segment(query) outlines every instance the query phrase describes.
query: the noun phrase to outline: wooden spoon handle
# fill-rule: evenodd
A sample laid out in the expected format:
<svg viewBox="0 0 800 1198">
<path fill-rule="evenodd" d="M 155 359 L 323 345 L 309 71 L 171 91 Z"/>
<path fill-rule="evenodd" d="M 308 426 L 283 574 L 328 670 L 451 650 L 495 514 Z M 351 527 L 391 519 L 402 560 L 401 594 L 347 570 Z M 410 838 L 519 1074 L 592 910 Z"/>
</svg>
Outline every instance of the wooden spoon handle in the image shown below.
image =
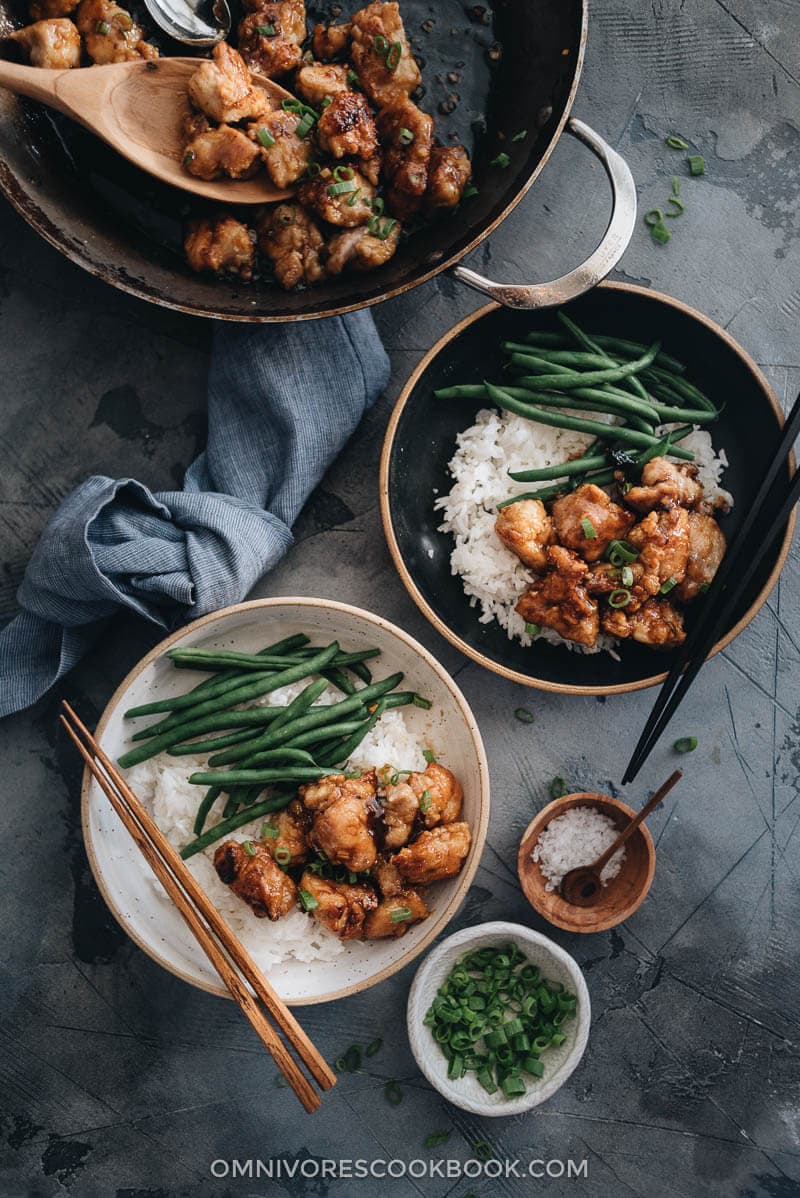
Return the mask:
<svg viewBox="0 0 800 1198">
<path fill-rule="evenodd" d="M 592 871 L 599 874 L 619 848 L 623 846 L 641 824 L 660 804 L 669 792 L 678 782 L 682 776 L 682 771 L 676 770 L 664 784 L 655 792 L 651 798 L 629 823 L 614 842 L 591 867 Z"/>
<path fill-rule="evenodd" d="M 58 96 L 56 87 L 58 79 L 71 72 L 64 70 L 60 70 L 32 67 L 0 59 L 0 86 L 63 111 L 68 110 Z"/>
</svg>

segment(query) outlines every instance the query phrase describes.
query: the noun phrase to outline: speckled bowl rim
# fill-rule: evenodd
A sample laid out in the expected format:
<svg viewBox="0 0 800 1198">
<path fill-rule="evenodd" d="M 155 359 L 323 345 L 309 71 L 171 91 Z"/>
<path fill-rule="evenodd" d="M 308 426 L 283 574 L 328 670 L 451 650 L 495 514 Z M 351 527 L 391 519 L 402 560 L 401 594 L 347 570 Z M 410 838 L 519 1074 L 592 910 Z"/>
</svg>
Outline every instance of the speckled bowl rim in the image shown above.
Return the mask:
<svg viewBox="0 0 800 1198">
<path fill-rule="evenodd" d="M 333 1001 L 355 994 L 387 979 L 423 952 L 448 924 L 465 898 L 479 866 L 488 828 L 490 801 L 490 782 L 487 758 L 477 721 L 465 697 L 443 665 L 418 641 L 392 622 L 362 608 L 332 600 L 303 596 L 280 596 L 248 601 L 228 606 L 185 625 L 153 647 L 122 680 L 107 703 L 95 729 L 95 736 L 101 743 L 106 724 L 131 684 L 153 661 L 186 636 L 201 628 L 209 629 L 218 621 L 241 612 L 290 606 L 339 612 L 364 621 L 397 638 L 424 660 L 450 692 L 464 719 L 476 756 L 479 778 L 478 815 L 471 825 L 473 839 L 470 858 L 458 878 L 458 885 L 447 905 L 433 918 L 424 934 L 409 943 L 409 950 L 376 974 L 347 986 L 318 995 L 288 1000 L 288 1006 L 302 1006 Z M 137 933 L 113 899 L 94 850 L 89 821 L 92 776 L 87 767 L 83 774 L 81 790 L 81 819 L 84 844 L 92 874 L 106 904 L 121 928 L 146 955 L 169 972 L 193 986 L 220 997 L 232 998 L 227 989 L 202 980 L 177 967 L 154 946 Z"/>
<path fill-rule="evenodd" d="M 407 1031 L 412 1052 L 421 1071 L 431 1085 L 450 1103 L 480 1117 L 507 1117 L 526 1113 L 547 1100 L 560 1089 L 578 1066 L 587 1046 L 591 1022 L 591 1001 L 583 973 L 576 960 L 563 948 L 547 936 L 524 925 L 505 921 L 491 921 L 453 933 L 432 951 L 418 969 L 410 990 L 407 1008 Z M 477 947 L 482 939 L 492 936 L 517 941 L 523 949 L 525 944 L 533 944 L 543 949 L 566 969 L 574 983 L 578 1001 L 575 1041 L 569 1053 L 552 1077 L 531 1088 L 526 1094 L 502 1104 L 482 1103 L 458 1094 L 440 1065 L 439 1072 L 430 1065 L 431 1055 L 425 1052 L 421 1037 L 423 1007 L 425 1003 L 424 991 L 432 971 L 443 956 L 455 948 Z"/>
</svg>

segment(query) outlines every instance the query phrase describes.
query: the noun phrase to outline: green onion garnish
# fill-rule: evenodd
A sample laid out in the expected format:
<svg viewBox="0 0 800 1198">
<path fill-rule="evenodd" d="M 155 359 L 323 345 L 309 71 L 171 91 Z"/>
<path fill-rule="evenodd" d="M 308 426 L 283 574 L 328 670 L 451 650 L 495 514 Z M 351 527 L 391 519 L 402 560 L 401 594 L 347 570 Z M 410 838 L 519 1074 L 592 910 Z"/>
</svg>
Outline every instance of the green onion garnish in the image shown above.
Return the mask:
<svg viewBox="0 0 800 1198">
<path fill-rule="evenodd" d="M 262 839 L 277 839 L 279 835 L 279 831 L 276 825 L 268 822 L 262 823 L 261 834 Z"/>
<path fill-rule="evenodd" d="M 698 743 L 698 739 L 693 736 L 680 738 L 675 741 L 673 747 L 676 752 L 683 754 L 694 751 L 697 747 Z"/>
<path fill-rule="evenodd" d="M 400 129 L 398 136 L 398 140 L 402 146 L 408 146 L 414 141 L 415 137 L 414 133 L 406 127 Z"/>
<path fill-rule="evenodd" d="M 549 792 L 552 798 L 556 799 L 564 796 L 567 792 L 565 779 L 561 776 L 557 776 L 550 782 Z"/>
<path fill-rule="evenodd" d="M 519 707 L 514 711 L 515 718 L 519 721 L 526 724 L 531 724 L 534 722 L 535 718 L 532 712 L 525 708 Z"/>
<path fill-rule="evenodd" d="M 373 47 L 376 52 L 385 56 L 389 49 L 389 41 L 382 35 L 377 35 L 373 41 Z"/>
<path fill-rule="evenodd" d="M 340 1072 L 354 1072 L 360 1067 L 362 1059 L 362 1052 L 359 1046 L 354 1044 L 349 1047 L 343 1055 L 336 1059 L 335 1064 L 335 1068 Z"/>
<path fill-rule="evenodd" d="M 383 1042 L 381 1038 L 377 1038 L 368 1045 L 365 1051 L 365 1055 L 368 1057 L 372 1057 L 379 1051 L 382 1046 Z"/>
<path fill-rule="evenodd" d="M 347 206 L 352 207 L 355 205 L 361 192 L 360 186 L 353 194 L 351 198 L 346 201 Z"/>
<path fill-rule="evenodd" d="M 705 171 L 705 162 L 702 155 L 687 156 L 687 161 L 691 175 L 696 177 L 704 175 Z"/>
<path fill-rule="evenodd" d="M 283 867 L 289 864 L 291 857 L 290 851 L 286 847 L 282 846 L 277 848 L 274 854 L 274 858 L 277 864 Z"/>
<path fill-rule="evenodd" d="M 685 206 L 682 200 L 678 197 L 669 197 L 668 204 L 673 205 L 676 210 L 671 212 L 669 211 L 665 214 L 669 218 L 674 218 L 683 214 L 685 210 Z"/>
<path fill-rule="evenodd" d="M 367 201 L 372 210 L 373 214 L 379 216 L 383 214 L 384 210 L 384 201 L 382 197 L 374 197 L 371 201 Z"/>
<path fill-rule="evenodd" d="M 430 810 L 431 802 L 431 795 L 429 790 L 425 789 L 422 794 L 419 801 L 419 810 L 424 814 Z"/>
<path fill-rule="evenodd" d="M 633 572 L 630 566 L 624 566 L 621 571 L 621 581 L 624 587 L 631 587 L 634 582 L 634 577 Z"/>
<path fill-rule="evenodd" d="M 449 1130 L 430 1133 L 424 1140 L 424 1146 L 427 1148 L 435 1148 L 447 1142 L 451 1136 L 452 1132 Z"/>
<path fill-rule="evenodd" d="M 532 637 L 538 636 L 541 631 L 540 625 L 530 622 L 525 622 L 525 632 Z"/>
<path fill-rule="evenodd" d="M 257 848 L 251 840 L 245 840 L 242 846 L 245 852 L 249 856 L 254 856 L 257 852 Z"/>
<path fill-rule="evenodd" d="M 320 163 L 312 159 L 307 165 L 306 170 L 306 176 L 310 178 L 315 178 L 321 173 L 321 167 Z"/>
<path fill-rule="evenodd" d="M 389 1081 L 384 1088 L 384 1095 L 386 1099 L 391 1105 L 396 1106 L 400 1104 L 403 1100 L 403 1093 L 401 1088 L 396 1081 Z"/>
<path fill-rule="evenodd" d="M 308 113 L 304 113 L 295 130 L 297 137 L 301 138 L 305 138 L 314 126 L 315 122 L 315 118 Z"/>
<path fill-rule="evenodd" d="M 353 179 L 355 173 L 352 167 L 346 166 L 341 164 L 334 167 L 333 173 L 333 177 L 335 181 L 349 180 Z"/>
<path fill-rule="evenodd" d="M 489 165 L 493 167 L 497 167 L 504 169 L 508 167 L 511 161 L 509 155 L 503 151 L 490 161 Z"/>
<path fill-rule="evenodd" d="M 606 555 L 611 564 L 616 567 L 621 567 L 623 564 L 635 561 L 638 557 L 638 553 L 628 542 L 621 540 L 612 540 L 607 548 Z"/>
<path fill-rule="evenodd" d="M 597 533 L 592 523 L 588 518 L 585 517 L 580 520 L 580 523 L 584 536 L 589 539 L 597 539 Z"/>
<path fill-rule="evenodd" d="M 183 163 L 184 167 L 188 167 L 191 162 L 196 158 L 196 153 L 192 150 L 186 150 L 183 156 Z"/>
<path fill-rule="evenodd" d="M 672 188 L 673 196 L 680 196 L 680 181 L 678 176 L 672 176 Z"/>
<path fill-rule="evenodd" d="M 679 150 L 686 150 L 690 148 L 689 143 L 679 136 L 671 135 L 665 139 L 665 143 L 669 148 Z"/>
<path fill-rule="evenodd" d="M 257 25 L 256 27 L 256 31 L 259 35 L 267 37 L 274 37 L 276 34 L 276 29 L 273 24 Z"/>
<path fill-rule="evenodd" d="M 428 764 L 436 763 L 437 759 L 435 755 L 432 750 L 427 748 L 423 750 L 423 756 L 425 760 Z"/>
<path fill-rule="evenodd" d="M 643 219 L 645 224 L 652 228 L 656 226 L 664 220 L 664 214 L 662 210 L 658 208 L 654 208 L 645 213 Z"/>
<path fill-rule="evenodd" d="M 630 590 L 624 587 L 616 589 L 609 594 L 608 601 L 610 607 L 614 609 L 620 609 L 625 607 L 631 602 L 632 596 Z"/>
<path fill-rule="evenodd" d="M 356 72 L 351 69 L 347 73 L 347 81 L 351 86 L 358 87 L 360 83 L 359 77 Z"/>
<path fill-rule="evenodd" d="M 398 907 L 390 912 L 390 919 L 392 923 L 396 923 L 408 921 L 412 916 L 412 910 L 408 907 Z"/>
<path fill-rule="evenodd" d="M 669 230 L 662 221 L 651 228 L 651 235 L 654 241 L 660 244 L 666 244 L 671 238 L 671 234 Z"/>
<path fill-rule="evenodd" d="M 331 96 L 326 95 L 323 99 L 320 106 L 321 110 L 324 111 L 331 105 L 333 101 Z"/>
<path fill-rule="evenodd" d="M 304 889 L 298 891 L 300 903 L 304 911 L 310 911 L 318 907 L 319 903 L 315 896 L 310 892 Z"/>
<path fill-rule="evenodd" d="M 393 42 L 386 57 L 386 66 L 388 70 L 393 71 L 396 69 L 402 56 L 403 50 L 402 44 L 398 41 Z"/>
<path fill-rule="evenodd" d="M 523 140 L 527 137 L 528 133 L 528 129 L 522 129 L 510 139 L 513 142 L 518 142 Z"/>
<path fill-rule="evenodd" d="M 328 185 L 327 194 L 332 197 L 350 193 L 357 190 L 357 185 L 354 179 L 350 179 Z"/>
<path fill-rule="evenodd" d="M 480 190 L 473 184 L 469 184 L 463 192 L 462 199 L 468 199 L 478 195 Z"/>
<path fill-rule="evenodd" d="M 670 577 L 662 583 L 659 589 L 661 595 L 666 595 L 672 591 L 677 584 L 677 579 L 674 577 Z"/>
<path fill-rule="evenodd" d="M 264 148 L 270 148 L 275 145 L 275 139 L 266 127 L 262 127 L 258 129 L 257 136 L 259 141 Z"/>
<path fill-rule="evenodd" d="M 487 1140 L 481 1140 L 473 1144 L 472 1149 L 476 1159 L 482 1161 L 487 1161 L 493 1158 L 494 1152 L 492 1145 Z"/>
<path fill-rule="evenodd" d="M 110 33 L 111 27 L 109 23 L 101 20 L 96 23 L 95 30 L 98 34 L 106 35 Z"/>
</svg>

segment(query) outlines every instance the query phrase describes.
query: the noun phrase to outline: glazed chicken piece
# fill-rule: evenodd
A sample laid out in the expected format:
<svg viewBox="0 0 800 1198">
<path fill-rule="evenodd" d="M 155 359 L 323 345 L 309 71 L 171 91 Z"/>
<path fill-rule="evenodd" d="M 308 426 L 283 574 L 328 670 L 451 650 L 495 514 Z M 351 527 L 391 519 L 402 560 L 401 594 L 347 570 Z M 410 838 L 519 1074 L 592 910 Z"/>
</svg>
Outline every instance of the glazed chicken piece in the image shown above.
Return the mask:
<svg viewBox="0 0 800 1198">
<path fill-rule="evenodd" d="M 727 545 L 725 536 L 715 519 L 701 512 L 691 511 L 688 515 L 688 556 L 685 576 L 675 591 L 675 596 L 680 602 L 687 603 L 693 601 L 713 580 L 726 551 Z"/>
<path fill-rule="evenodd" d="M 371 873 L 373 879 L 378 888 L 380 895 L 384 898 L 395 897 L 406 888 L 406 884 L 391 856 L 384 856 L 379 858 Z"/>
<path fill-rule="evenodd" d="M 458 779 L 450 770 L 436 762 L 431 762 L 423 772 L 414 772 L 408 776 L 408 785 L 415 794 L 425 827 L 430 828 L 436 825 L 456 822 L 460 818 L 463 800 L 463 791 Z"/>
<path fill-rule="evenodd" d="M 338 181 L 329 168 L 325 168 L 315 177 L 304 181 L 299 187 L 297 196 L 300 203 L 313 209 L 320 218 L 331 224 L 341 227 L 353 227 L 367 223 L 373 214 L 370 206 L 376 190 L 360 173 L 352 168 L 336 168 L 353 170 L 352 180 L 356 185 L 355 189 L 341 194 L 331 195 L 330 190 Z"/>
<path fill-rule="evenodd" d="M 204 60 L 189 80 L 188 89 L 190 98 L 195 107 L 218 123 L 235 123 L 242 120 L 258 118 L 270 108 L 269 101 L 265 92 L 252 84 L 249 71 L 242 57 L 228 43 L 222 42 L 214 47 L 211 61 Z M 84 5 L 95 0 L 83 0 Z"/>
<path fill-rule="evenodd" d="M 244 179 L 252 177 L 261 168 L 261 157 L 258 147 L 240 130 L 227 125 L 221 125 L 216 128 L 209 128 L 193 137 L 185 146 L 183 164 L 188 173 L 205 180 L 213 180 L 225 176 L 234 179 Z"/>
<path fill-rule="evenodd" d="M 383 154 L 379 146 L 369 158 L 359 160 L 359 170 L 370 183 L 377 187 L 380 181 L 383 164 Z"/>
<path fill-rule="evenodd" d="M 306 35 L 305 6 L 302 0 L 279 0 L 275 3 L 246 2 L 245 7 L 249 12 L 238 25 L 238 48 L 248 66 L 254 71 L 269 78 L 280 77 L 298 66 L 302 58 L 302 44 Z"/>
<path fill-rule="evenodd" d="M 687 511 L 680 506 L 667 509 L 657 509 L 651 512 L 638 524 L 631 529 L 627 538 L 629 542 L 639 553 L 639 562 L 643 568 L 643 576 L 640 584 L 649 595 L 656 595 L 663 585 L 672 582 L 681 584 L 686 571 L 689 548 L 689 521 Z"/>
<path fill-rule="evenodd" d="M 110 0 L 81 0 L 75 19 L 78 30 L 84 38 L 86 52 L 95 64 L 100 65 L 134 60 L 138 58 L 153 59 L 158 57 L 157 49 L 143 40 L 142 31 L 132 18 L 129 12 Z"/>
<path fill-rule="evenodd" d="M 390 226 L 385 237 L 370 233 L 368 227 L 363 225 L 354 229 L 348 229 L 334 236 L 329 243 L 328 250 L 327 270 L 330 275 L 337 276 L 347 269 L 363 272 L 384 265 L 395 253 L 400 241 L 401 226 L 400 222 L 387 218 L 378 224 L 381 234 Z"/>
<path fill-rule="evenodd" d="M 243 845 L 230 839 L 219 846 L 214 854 L 214 866 L 221 881 L 251 907 L 256 917 L 277 920 L 287 913 L 295 905 L 297 889 L 293 881 L 275 862 L 270 854 L 259 841 L 245 841 Z"/>
<path fill-rule="evenodd" d="M 79 0 L 33 0 L 29 5 L 30 18 L 34 22 L 46 19 L 53 19 L 67 16 L 77 8 Z"/>
<path fill-rule="evenodd" d="M 534 583 L 518 600 L 515 610 L 526 622 L 551 628 L 564 638 L 590 647 L 595 644 L 599 630 L 598 604 L 588 595 L 586 585 L 589 568 L 575 553 L 559 545 L 548 547 L 547 556 L 548 572 Z"/>
<path fill-rule="evenodd" d="M 626 584 L 622 579 L 623 570 L 607 562 L 594 563 L 589 569 L 585 582 L 587 593 L 592 596 L 596 595 L 611 596 L 615 591 L 626 590 L 630 593 L 630 600 L 625 606 L 626 614 L 636 610 L 650 598 L 650 593 L 643 585 L 645 570 L 640 562 L 635 561 L 626 565 L 634 580 L 631 584 Z"/>
<path fill-rule="evenodd" d="M 301 802 L 295 799 L 283 810 L 268 816 L 261 833 L 263 847 L 274 859 L 277 853 L 281 858 L 282 865 L 286 868 L 294 867 L 303 863 L 307 857 L 309 848 L 307 835 L 309 826 L 308 816 Z M 284 858 L 288 852 L 288 859 Z"/>
<path fill-rule="evenodd" d="M 385 787 L 381 805 L 383 814 L 384 828 L 383 845 L 388 850 L 396 850 L 406 844 L 410 838 L 414 825 L 420 810 L 418 795 L 407 782 L 402 781 L 397 784 Z"/>
<path fill-rule="evenodd" d="M 383 106 L 410 94 L 420 83 L 421 75 L 407 40 L 398 4 L 394 2 L 382 3 L 377 0 L 355 14 L 352 19 L 352 35 L 351 58 L 362 88 L 377 107 Z"/>
<path fill-rule="evenodd" d="M 297 114 L 280 109 L 276 109 L 268 112 L 257 121 L 248 124 L 247 133 L 260 150 L 267 171 L 274 185 L 281 189 L 289 188 L 305 173 L 312 155 L 312 144 L 309 138 L 297 137 L 297 129 L 301 119 Z"/>
<path fill-rule="evenodd" d="M 632 487 L 625 495 L 625 503 L 638 510 L 646 512 L 658 507 L 668 507 L 679 505 L 689 508 L 697 506 L 703 500 L 703 488 L 696 478 L 698 471 L 697 467 L 689 463 L 677 464 L 663 457 L 656 457 L 643 466 L 640 485 Z"/>
<path fill-rule="evenodd" d="M 347 50 L 351 34 L 351 23 L 345 23 L 326 26 L 319 22 L 314 28 L 312 40 L 312 47 L 315 58 L 323 61 L 327 61 L 344 56 Z"/>
<path fill-rule="evenodd" d="M 326 97 L 332 99 L 342 93 L 349 91 L 348 70 L 345 66 L 315 62 L 301 66 L 295 76 L 293 89 L 306 103 L 320 110 Z"/>
<path fill-rule="evenodd" d="M 611 541 L 617 539 L 623 539 L 636 517 L 612 501 L 605 491 L 593 484 L 584 484 L 575 491 L 559 498 L 551 507 L 557 542 L 581 555 L 588 562 L 595 562 L 602 558 Z"/>
<path fill-rule="evenodd" d="M 427 210 L 431 213 L 453 210 L 460 202 L 465 188 L 471 176 L 472 166 L 470 159 L 464 147 L 460 145 L 433 147 L 428 168 L 428 179 L 425 203 Z"/>
<path fill-rule="evenodd" d="M 412 888 L 408 887 L 395 896 L 381 899 L 377 907 L 367 915 L 364 926 L 364 939 L 397 937 L 403 936 L 411 925 L 428 917 L 431 913 L 420 894 Z"/>
<path fill-rule="evenodd" d="M 499 512 L 495 525 L 495 530 L 499 538 L 525 565 L 538 572 L 545 571 L 547 563 L 546 549 L 555 539 L 552 521 L 541 500 L 521 500 L 504 508 Z"/>
<path fill-rule="evenodd" d="M 188 265 L 197 272 L 209 272 L 220 275 L 235 275 L 246 281 L 252 278 L 255 258 L 255 248 L 253 235 L 248 227 L 233 217 L 222 215 L 215 217 L 196 218 L 189 223 L 184 244 Z"/>
<path fill-rule="evenodd" d="M 373 888 L 367 885 L 339 883 L 325 879 L 307 869 L 300 878 L 299 889 L 308 893 L 316 900 L 317 906 L 312 909 L 313 916 L 330 931 L 342 939 L 363 939 L 365 921 L 368 915 L 378 907 L 378 898 Z"/>
<path fill-rule="evenodd" d="M 417 885 L 426 885 L 459 874 L 470 848 L 471 836 L 469 825 L 463 821 L 439 826 L 422 832 L 413 843 L 400 850 L 393 859 L 398 871 L 407 882 Z"/>
<path fill-rule="evenodd" d="M 320 115 L 316 128 L 317 137 L 321 148 L 335 158 L 356 157 L 369 161 L 378 149 L 377 131 L 367 102 L 362 94 L 346 90 L 338 92 Z"/>
<path fill-rule="evenodd" d="M 401 219 L 409 217 L 421 207 L 428 183 L 428 167 L 432 150 L 433 120 L 404 95 L 382 108 L 376 119 L 378 133 L 384 152 L 384 171 L 387 182 L 387 208 Z"/>
<path fill-rule="evenodd" d="M 30 64 L 35 67 L 57 69 L 69 69 L 79 67 L 81 56 L 81 38 L 75 25 L 71 20 L 63 18 L 40 20 L 8 35 L 9 39 L 20 45 L 25 52 Z"/>
<path fill-rule="evenodd" d="M 630 638 L 651 648 L 668 650 L 680 646 L 686 638 L 681 614 L 668 600 L 651 598 L 635 612 L 628 614 L 629 608 L 615 610 L 610 608 L 605 611 L 602 618 L 603 631 L 610 635 L 621 639 Z"/>
<path fill-rule="evenodd" d="M 321 256 L 324 250 L 324 238 L 315 220 L 299 204 L 285 203 L 263 209 L 255 221 L 259 248 L 272 262 L 275 276 L 280 285 L 288 290 L 302 284 L 313 285 L 324 277 L 325 271 Z"/>
<path fill-rule="evenodd" d="M 356 873 L 371 869 L 377 861 L 377 850 L 372 830 L 373 823 L 380 815 L 380 808 L 376 800 L 377 782 L 375 771 L 371 769 L 356 779 L 349 779 L 341 774 L 330 775 L 316 783 L 299 788 L 304 805 L 314 816 L 309 835 L 309 842 L 326 856 L 331 863 L 342 865 Z"/>
</svg>

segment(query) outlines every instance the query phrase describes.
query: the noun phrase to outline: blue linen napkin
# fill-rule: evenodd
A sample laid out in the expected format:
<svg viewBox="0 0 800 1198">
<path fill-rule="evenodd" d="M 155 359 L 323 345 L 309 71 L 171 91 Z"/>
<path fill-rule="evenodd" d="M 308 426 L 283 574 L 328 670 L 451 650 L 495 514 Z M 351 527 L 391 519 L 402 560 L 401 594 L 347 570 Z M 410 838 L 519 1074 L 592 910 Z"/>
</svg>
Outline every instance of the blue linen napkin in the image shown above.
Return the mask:
<svg viewBox="0 0 800 1198">
<path fill-rule="evenodd" d="M 292 544 L 291 527 L 307 498 L 388 381 L 389 363 L 369 312 L 318 321 L 264 326 L 220 325 L 215 328 L 208 391 L 208 449 L 187 470 L 182 491 L 153 492 L 135 480 L 92 476 L 62 502 L 42 534 L 17 594 L 21 611 L 0 632 L 0 718 L 31 705 L 80 660 L 109 616 L 126 607 L 166 630 L 243 599 L 259 577 L 275 565 Z"/>
</svg>

